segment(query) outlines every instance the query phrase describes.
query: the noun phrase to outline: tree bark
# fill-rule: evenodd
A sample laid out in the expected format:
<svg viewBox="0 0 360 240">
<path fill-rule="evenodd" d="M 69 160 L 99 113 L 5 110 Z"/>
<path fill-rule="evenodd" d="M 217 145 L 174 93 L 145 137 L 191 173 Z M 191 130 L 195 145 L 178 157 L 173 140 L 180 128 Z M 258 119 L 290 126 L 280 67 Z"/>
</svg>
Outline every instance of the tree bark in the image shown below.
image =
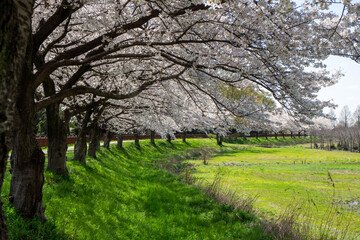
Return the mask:
<svg viewBox="0 0 360 240">
<path fill-rule="evenodd" d="M 183 131 L 182 134 L 182 140 L 185 144 L 186 140 L 186 131 Z"/>
<path fill-rule="evenodd" d="M 0 104 L 1 106 L 0 113 L 0 193 L 2 185 L 8 157 L 9 146 L 8 141 L 12 136 L 13 131 L 20 125 L 15 122 L 16 118 L 16 98 L 22 75 L 29 41 L 29 37 L 31 33 L 31 19 L 34 0 L 25 0 L 21 1 L 15 0 L 4 0 L 0 2 L 0 61 Z M 1 199 L 0 201 L 0 240 L 8 239 L 5 217 L 3 213 Z"/>
<path fill-rule="evenodd" d="M 18 114 L 20 123 L 13 139 L 13 144 L 11 160 L 12 160 L 12 175 L 9 199 L 12 204 L 17 208 L 23 217 L 29 217 L 36 216 L 42 219 L 46 220 L 44 213 L 45 209 L 42 202 L 42 189 L 44 181 L 44 167 L 45 157 L 36 140 L 33 118 L 34 120 L 33 102 L 31 97 L 25 92 L 23 94 L 19 94 L 17 101 Z"/>
<path fill-rule="evenodd" d="M 46 108 L 48 131 L 48 163 L 47 170 L 53 171 L 57 174 L 64 175 L 68 175 L 68 170 L 66 166 L 66 159 L 67 143 L 66 143 L 68 128 L 68 121 L 60 117 L 59 107 L 58 103 L 50 105 Z"/>
<path fill-rule="evenodd" d="M 167 141 L 169 143 L 171 143 L 171 135 L 169 134 L 166 135 Z"/>
<path fill-rule="evenodd" d="M 110 142 L 113 136 L 113 135 L 110 131 L 106 131 L 104 142 L 104 148 L 109 149 L 110 147 Z"/>
<path fill-rule="evenodd" d="M 87 142 L 86 136 L 88 131 L 87 132 L 88 128 L 87 125 L 90 119 L 92 112 L 93 111 L 89 110 L 87 111 L 86 111 L 85 115 L 82 121 L 81 127 L 78 134 L 75 145 L 74 150 L 74 160 L 77 161 L 84 163 L 86 163 Z"/>
<path fill-rule="evenodd" d="M 138 148 L 140 148 L 139 138 L 139 134 L 137 133 L 138 132 L 134 133 L 134 138 L 135 146 Z"/>
<path fill-rule="evenodd" d="M 151 131 L 150 134 L 150 138 L 151 144 L 155 146 L 156 145 L 155 140 L 155 131 Z"/>
<path fill-rule="evenodd" d="M 97 126 L 99 125 L 95 124 L 90 128 L 89 140 L 89 144 L 88 155 L 94 158 L 96 158 L 96 150 L 97 152 L 100 148 L 100 137 L 101 129 Z"/>
<path fill-rule="evenodd" d="M 123 135 L 122 134 L 118 134 L 117 139 L 117 145 L 119 148 L 123 148 Z"/>
</svg>

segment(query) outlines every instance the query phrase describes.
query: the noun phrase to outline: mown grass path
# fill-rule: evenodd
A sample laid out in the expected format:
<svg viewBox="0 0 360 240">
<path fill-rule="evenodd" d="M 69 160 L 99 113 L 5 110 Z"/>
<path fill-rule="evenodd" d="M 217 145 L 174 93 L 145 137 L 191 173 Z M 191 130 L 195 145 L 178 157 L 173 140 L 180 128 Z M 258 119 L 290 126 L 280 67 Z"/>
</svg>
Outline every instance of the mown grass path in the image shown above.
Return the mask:
<svg viewBox="0 0 360 240">
<path fill-rule="evenodd" d="M 205 184 L 215 178 L 216 174 L 221 173 L 224 186 L 249 196 L 258 196 L 255 206 L 263 214 L 267 217 L 277 216 L 289 207 L 297 207 L 306 216 L 304 221 L 312 221 L 319 226 L 327 221 L 331 214 L 330 227 L 339 230 L 344 230 L 348 225 L 351 232 L 355 234 L 360 233 L 360 154 L 347 152 L 315 150 L 302 147 L 291 147 L 269 148 L 250 146 L 244 146 L 227 143 L 217 155 L 208 161 L 208 165 L 204 165 L 201 161 L 187 161 L 195 166 L 195 176 L 204 180 Z"/>
<path fill-rule="evenodd" d="M 141 149 L 136 149 L 132 143 L 125 143 L 125 149 L 119 149 L 113 145 L 110 151 L 103 148 L 97 155 L 97 159 L 88 158 L 86 165 L 71 160 L 73 152 L 69 150 L 68 159 L 69 177 L 60 177 L 46 171 L 43 198 L 48 222 L 42 224 L 39 220 L 33 219 L 24 222 L 7 201 L 10 178 L 8 172 L 3 188 L 2 197 L 5 202 L 5 210 L 11 239 L 160 239 L 269 239 L 264 234 L 262 229 L 254 224 L 255 217 L 238 211 L 233 211 L 230 207 L 217 204 L 206 196 L 197 188 L 184 184 L 179 177 L 158 168 L 156 162 L 169 156 L 180 154 L 186 149 L 199 147 L 202 140 L 189 140 L 188 144 L 175 141 L 171 144 L 158 140 L 156 148 L 144 140 Z M 208 144 L 214 146 L 214 141 L 204 140 Z"/>
</svg>

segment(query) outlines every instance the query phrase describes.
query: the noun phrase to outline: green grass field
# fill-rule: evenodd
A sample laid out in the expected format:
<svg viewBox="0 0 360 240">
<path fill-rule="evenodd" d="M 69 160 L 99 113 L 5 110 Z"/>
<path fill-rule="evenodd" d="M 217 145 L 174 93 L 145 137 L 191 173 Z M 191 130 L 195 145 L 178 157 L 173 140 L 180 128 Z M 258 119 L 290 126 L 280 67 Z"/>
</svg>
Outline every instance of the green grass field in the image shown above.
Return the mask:
<svg viewBox="0 0 360 240">
<path fill-rule="evenodd" d="M 277 148 L 248 146 L 248 145 L 225 144 L 225 146 L 208 161 L 208 165 L 204 165 L 200 160 L 187 161 L 196 168 L 194 176 L 201 179 L 204 184 L 210 183 L 220 171 L 222 178 L 222 186 L 236 191 L 240 194 L 252 197 L 259 196 L 254 206 L 258 209 L 258 214 L 269 218 L 278 216 L 291 208 L 297 208 L 297 212 L 303 212 L 302 221 L 314 223 L 319 228 L 325 228 L 325 224 L 332 231 L 349 229 L 348 234 L 345 239 L 359 239 L 360 229 L 360 154 L 347 152 L 315 150 L 297 146 L 292 146 Z"/>
<path fill-rule="evenodd" d="M 171 144 L 164 141 L 157 141 L 157 147 L 152 146 L 148 141 L 141 141 L 142 146 L 140 150 L 134 147 L 134 143 L 125 143 L 123 151 L 112 145 L 111 151 L 104 149 L 97 153 L 98 159 L 88 158 L 86 165 L 71 160 L 74 152 L 68 151 L 68 165 L 70 176 L 66 177 L 59 177 L 50 172 L 45 173 L 45 184 L 43 190 L 43 199 L 46 210 L 47 222 L 43 223 L 36 219 L 24 221 L 10 205 L 7 199 L 11 176 L 7 173 L 1 196 L 4 202 L 4 208 L 7 218 L 10 239 L 149 239 L 270 239 L 256 223 L 256 217 L 252 215 L 233 209 L 229 206 L 218 204 L 205 195 L 202 191 L 193 186 L 185 184 L 180 177 L 158 168 L 162 160 L 170 158 L 183 154 L 185 149 L 198 148 L 203 143 L 215 147 L 214 141 L 208 140 L 189 140 L 187 144 L 175 141 Z"/>
</svg>

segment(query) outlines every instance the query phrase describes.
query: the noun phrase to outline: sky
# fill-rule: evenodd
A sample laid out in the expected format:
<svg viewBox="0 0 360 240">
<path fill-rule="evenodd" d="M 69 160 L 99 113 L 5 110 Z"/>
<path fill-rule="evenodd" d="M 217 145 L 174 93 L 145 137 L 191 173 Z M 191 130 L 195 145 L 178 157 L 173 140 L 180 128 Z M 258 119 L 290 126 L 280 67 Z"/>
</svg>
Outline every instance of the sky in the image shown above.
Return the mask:
<svg viewBox="0 0 360 240">
<path fill-rule="evenodd" d="M 360 105 L 360 65 L 354 61 L 343 57 L 331 56 L 324 61 L 329 71 L 341 70 L 341 71 L 344 76 L 339 79 L 337 83 L 332 86 L 321 89 L 317 97 L 321 100 L 333 100 L 331 101 L 339 106 L 335 110 L 335 112 L 338 116 L 344 106 L 347 105 L 349 106 L 351 112 L 353 113 L 358 105 Z M 325 112 L 329 112 L 326 109 Z"/>
</svg>

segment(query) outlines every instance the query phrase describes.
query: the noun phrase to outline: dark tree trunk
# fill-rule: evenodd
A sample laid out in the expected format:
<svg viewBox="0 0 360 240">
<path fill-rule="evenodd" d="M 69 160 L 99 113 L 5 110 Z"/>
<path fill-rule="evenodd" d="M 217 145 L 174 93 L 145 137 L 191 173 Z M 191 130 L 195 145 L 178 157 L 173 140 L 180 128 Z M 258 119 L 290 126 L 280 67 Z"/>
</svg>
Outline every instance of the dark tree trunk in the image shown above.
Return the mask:
<svg viewBox="0 0 360 240">
<path fill-rule="evenodd" d="M 68 121 L 61 118 L 59 112 L 59 104 L 56 103 L 51 105 L 46 108 L 47 119 L 48 131 L 48 163 L 47 170 L 53 171 L 58 174 L 64 175 L 68 175 L 68 170 L 66 166 L 66 159 L 67 143 L 66 143 L 68 128 Z"/>
<path fill-rule="evenodd" d="M 8 152 L 9 150 L 7 145 L 5 141 L 5 133 L 2 133 L 0 136 L 0 192 L 2 187 L 5 172 L 7 163 L 8 156 Z M 2 202 L 0 197 L 0 240 L 3 240 L 8 239 L 5 216 L 2 207 Z"/>
<path fill-rule="evenodd" d="M 182 134 L 182 140 L 185 144 L 186 140 L 186 131 L 183 131 Z"/>
<path fill-rule="evenodd" d="M 100 129 L 96 123 L 93 127 L 90 128 L 89 140 L 89 144 L 88 155 L 94 158 L 96 158 L 96 150 L 97 152 L 100 148 L 100 133 L 101 133 Z"/>
<path fill-rule="evenodd" d="M 77 137 L 74 148 L 74 160 L 77 161 L 85 163 L 86 161 L 87 144 L 86 137 L 86 131 L 80 131 Z"/>
<path fill-rule="evenodd" d="M 88 110 L 85 114 L 83 121 L 82 119 L 81 127 L 78 134 L 75 144 L 74 151 L 74 160 L 77 161 L 85 163 L 86 162 L 87 142 L 86 140 L 88 129 L 87 125 L 90 119 L 90 117 L 92 113 L 92 111 Z"/>
<path fill-rule="evenodd" d="M 117 145 L 119 148 L 123 148 L 123 135 L 122 134 L 118 134 L 117 137 Z"/>
<path fill-rule="evenodd" d="M 217 144 L 220 146 L 222 146 L 223 138 L 223 136 L 218 133 L 216 135 Z"/>
<path fill-rule="evenodd" d="M 283 139 L 285 139 L 285 133 L 284 132 L 282 133 Z"/>
<path fill-rule="evenodd" d="M 171 135 L 169 134 L 166 135 L 167 141 L 167 142 L 171 143 Z"/>
<path fill-rule="evenodd" d="M 139 138 L 139 134 L 138 133 L 134 133 L 134 138 L 135 146 L 138 148 L 140 148 Z"/>
<path fill-rule="evenodd" d="M 16 109 L 15 102 L 20 83 L 27 52 L 30 33 L 31 35 L 31 19 L 34 0 L 24 0 L 17 3 L 12 0 L 3 0 L 0 4 L 0 41 L 1 45 L 0 54 L 0 137 L 0 191 L 1 192 L 2 185 L 8 157 L 9 148 L 7 142 L 11 136 L 8 130 L 15 131 L 22 122 L 15 123 L 14 118 L 16 114 Z M 0 200 L 0 240 L 4 240 L 8 239 L 5 217 L 3 213 L 1 199 Z M 33 194 L 30 190 L 28 194 Z"/>
<path fill-rule="evenodd" d="M 104 142 L 104 148 L 109 149 L 110 147 L 110 142 L 113 136 L 113 135 L 110 131 L 106 131 Z"/>
<path fill-rule="evenodd" d="M 278 134 L 279 133 L 275 132 L 275 139 L 278 139 Z"/>
<path fill-rule="evenodd" d="M 258 139 L 259 135 L 258 131 L 257 133 L 256 131 L 256 139 Z"/>
<path fill-rule="evenodd" d="M 42 189 L 44 181 L 44 167 L 45 157 L 36 140 L 35 131 L 33 124 L 34 114 L 32 96 L 29 97 L 28 92 L 24 91 L 18 98 L 17 103 L 20 123 L 13 139 L 13 149 L 11 158 L 12 162 L 12 175 L 9 199 L 12 204 L 17 208 L 23 217 L 29 217 L 36 216 L 46 220 L 44 213 L 45 209 L 42 202 Z"/>
<path fill-rule="evenodd" d="M 156 145 L 155 140 L 155 131 L 151 131 L 150 134 L 150 138 L 151 144 L 155 146 Z"/>
</svg>

